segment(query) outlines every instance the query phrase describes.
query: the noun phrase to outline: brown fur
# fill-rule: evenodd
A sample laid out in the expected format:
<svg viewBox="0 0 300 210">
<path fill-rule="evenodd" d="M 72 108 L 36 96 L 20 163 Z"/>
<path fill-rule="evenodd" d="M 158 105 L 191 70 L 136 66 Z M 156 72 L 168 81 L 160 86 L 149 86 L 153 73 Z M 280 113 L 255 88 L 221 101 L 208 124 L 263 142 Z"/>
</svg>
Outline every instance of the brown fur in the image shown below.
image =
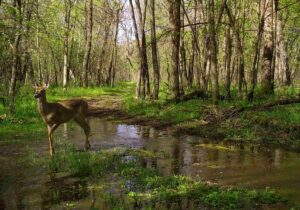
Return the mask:
<svg viewBox="0 0 300 210">
<path fill-rule="evenodd" d="M 86 141 L 85 148 L 87 151 L 90 147 L 89 138 L 90 132 L 90 128 L 88 123 L 86 119 L 88 110 L 88 105 L 86 101 L 78 99 L 79 100 L 68 100 L 60 102 L 54 103 L 48 103 L 46 97 L 46 90 L 48 86 L 47 85 L 43 87 L 36 86 L 35 98 L 38 98 L 38 110 L 41 115 L 43 120 L 47 125 L 48 129 L 49 146 L 51 157 L 55 151 L 53 144 L 53 133 L 57 128 L 60 124 L 65 123 L 73 119 L 84 131 L 86 136 Z"/>
</svg>

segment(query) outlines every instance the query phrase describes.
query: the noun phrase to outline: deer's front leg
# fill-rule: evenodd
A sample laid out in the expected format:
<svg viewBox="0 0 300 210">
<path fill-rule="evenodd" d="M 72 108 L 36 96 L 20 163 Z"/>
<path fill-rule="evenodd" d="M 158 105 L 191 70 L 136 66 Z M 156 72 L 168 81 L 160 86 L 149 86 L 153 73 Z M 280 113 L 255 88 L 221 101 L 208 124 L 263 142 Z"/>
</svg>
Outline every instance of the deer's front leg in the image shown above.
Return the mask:
<svg viewBox="0 0 300 210">
<path fill-rule="evenodd" d="M 53 156 L 55 152 L 54 146 L 53 143 L 53 133 L 59 125 L 60 124 L 55 124 L 51 126 L 49 124 L 48 128 L 48 132 L 49 146 L 50 156 Z"/>
<path fill-rule="evenodd" d="M 49 146 L 49 150 L 50 156 L 53 156 L 54 152 L 55 153 L 53 145 L 53 130 L 51 126 L 48 126 L 48 136 Z"/>
</svg>

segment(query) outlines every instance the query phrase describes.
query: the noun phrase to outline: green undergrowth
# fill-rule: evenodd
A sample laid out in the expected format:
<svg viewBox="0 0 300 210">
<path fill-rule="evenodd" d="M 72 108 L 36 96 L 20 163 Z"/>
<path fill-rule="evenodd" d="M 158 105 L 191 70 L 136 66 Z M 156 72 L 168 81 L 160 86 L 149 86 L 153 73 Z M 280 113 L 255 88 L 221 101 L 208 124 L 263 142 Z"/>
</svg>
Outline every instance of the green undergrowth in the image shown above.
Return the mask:
<svg viewBox="0 0 300 210">
<path fill-rule="evenodd" d="M 50 160 L 43 159 L 32 154 L 29 157 L 30 160 L 22 160 L 32 164 L 49 165 L 49 170 L 53 173 L 64 172 L 78 176 L 82 178 L 88 177 L 94 180 L 109 176 L 111 180 L 119 180 L 118 185 L 114 185 L 114 192 L 116 187 L 120 189 L 125 195 L 126 203 L 131 207 L 119 206 L 128 209 L 135 206 L 140 208 L 155 209 L 153 206 L 157 203 L 163 204 L 164 208 L 181 209 L 181 204 L 183 200 L 189 200 L 195 204 L 194 208 L 206 207 L 203 209 L 259 209 L 261 205 L 269 205 L 284 204 L 286 201 L 270 189 L 260 190 L 251 190 L 242 188 L 230 187 L 222 187 L 201 182 L 182 175 L 175 175 L 163 176 L 155 169 L 144 163 L 150 161 L 156 158 L 161 158 L 161 154 L 157 154 L 149 151 L 134 149 L 118 148 L 87 153 L 78 151 L 71 145 L 61 145 L 56 155 Z"/>
<path fill-rule="evenodd" d="M 300 104 L 285 105 L 271 107 L 273 108 L 253 109 L 250 108 L 263 106 L 265 104 L 272 103 L 281 99 L 297 97 L 299 90 L 291 88 L 277 90 L 273 96 L 267 97 L 262 97 L 256 96 L 256 100 L 250 104 L 246 99 L 242 99 L 234 92 L 231 100 L 221 100 L 218 106 L 211 105 L 210 99 L 193 99 L 186 101 L 174 102 L 176 101 L 170 101 L 163 95 L 160 100 L 155 101 L 147 100 L 137 100 L 132 97 L 125 98 L 125 108 L 130 115 L 146 120 L 151 120 L 169 124 L 175 127 L 177 133 L 184 133 L 200 135 L 205 137 L 229 140 L 235 140 L 241 142 L 248 142 L 279 145 L 294 150 L 300 150 Z M 228 110 L 238 110 L 245 107 L 245 110 L 235 115 L 223 117 Z"/>
</svg>

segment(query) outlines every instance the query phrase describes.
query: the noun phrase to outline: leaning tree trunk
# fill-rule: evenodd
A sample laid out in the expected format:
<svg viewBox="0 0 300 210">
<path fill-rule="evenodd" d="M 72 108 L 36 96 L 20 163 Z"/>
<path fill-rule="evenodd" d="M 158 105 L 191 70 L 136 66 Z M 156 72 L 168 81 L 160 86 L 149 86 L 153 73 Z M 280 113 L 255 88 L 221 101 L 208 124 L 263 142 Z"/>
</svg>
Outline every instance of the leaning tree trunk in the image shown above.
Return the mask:
<svg viewBox="0 0 300 210">
<path fill-rule="evenodd" d="M 9 114 L 13 114 L 15 111 L 15 101 L 16 89 L 17 75 L 19 64 L 18 66 L 19 60 L 19 47 L 21 39 L 21 36 L 20 31 L 22 27 L 22 23 L 21 4 L 21 0 L 14 0 L 14 5 L 16 12 L 15 18 L 16 22 L 15 23 L 15 35 L 14 42 L 12 48 L 13 59 L 11 77 L 9 87 L 9 95 L 8 93 L 9 99 Z"/>
<path fill-rule="evenodd" d="M 180 16 L 181 18 L 180 11 L 180 1 L 178 0 L 173 0 L 169 1 L 169 17 L 172 28 L 172 45 L 171 66 L 171 81 L 169 85 L 170 85 L 171 89 L 171 94 L 172 98 L 177 99 L 175 100 L 179 99 L 180 95 L 179 76 L 179 57 L 180 37 L 180 23 L 181 25 Z"/>
<path fill-rule="evenodd" d="M 264 16 L 265 21 L 264 28 L 264 37 L 263 56 L 262 69 L 263 73 L 262 78 L 262 92 L 264 95 L 273 94 L 274 90 L 274 82 L 272 65 L 273 59 L 274 45 L 274 41 L 273 20 L 273 0 L 266 0 L 266 10 Z"/>
<path fill-rule="evenodd" d="M 86 39 L 85 52 L 83 66 L 83 85 L 84 87 L 88 87 L 88 74 L 90 63 L 90 58 L 92 41 L 92 37 L 93 19 L 93 0 L 89 0 L 89 11 L 86 11 L 86 19 L 87 17 L 86 26 Z"/>
<path fill-rule="evenodd" d="M 160 73 L 158 58 L 157 51 L 156 31 L 155 14 L 155 0 L 151 0 L 150 4 L 151 16 L 150 22 L 151 26 L 151 45 L 152 53 L 153 71 L 153 79 L 154 81 L 152 95 L 153 99 L 158 99 L 159 91 Z"/>
</svg>

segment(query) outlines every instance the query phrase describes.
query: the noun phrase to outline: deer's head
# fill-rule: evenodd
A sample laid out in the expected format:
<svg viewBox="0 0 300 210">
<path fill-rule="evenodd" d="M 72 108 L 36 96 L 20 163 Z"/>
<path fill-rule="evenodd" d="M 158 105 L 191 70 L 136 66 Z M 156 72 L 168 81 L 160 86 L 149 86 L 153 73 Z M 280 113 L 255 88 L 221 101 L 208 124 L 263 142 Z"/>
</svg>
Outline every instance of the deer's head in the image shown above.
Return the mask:
<svg viewBox="0 0 300 210">
<path fill-rule="evenodd" d="M 45 95 L 46 90 L 49 86 L 49 84 L 50 83 L 46 82 L 42 85 L 37 85 L 39 84 L 35 83 L 35 92 L 34 96 L 35 98 L 39 98 Z"/>
</svg>

